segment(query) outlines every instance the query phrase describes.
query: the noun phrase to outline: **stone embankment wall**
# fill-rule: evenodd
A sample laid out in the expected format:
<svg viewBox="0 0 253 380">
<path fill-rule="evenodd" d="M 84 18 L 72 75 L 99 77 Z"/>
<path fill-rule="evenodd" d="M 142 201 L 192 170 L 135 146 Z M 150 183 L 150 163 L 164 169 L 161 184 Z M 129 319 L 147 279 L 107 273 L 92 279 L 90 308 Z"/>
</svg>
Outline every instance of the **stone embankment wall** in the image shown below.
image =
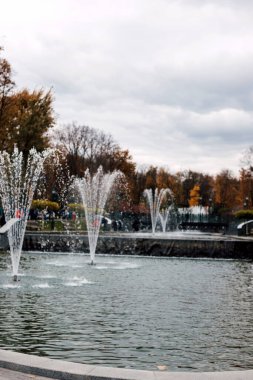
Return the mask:
<svg viewBox="0 0 253 380">
<path fill-rule="evenodd" d="M 184 257 L 201 258 L 199 257 L 214 258 L 253 259 L 253 240 L 242 240 L 234 238 L 210 238 L 206 239 L 190 238 L 177 239 L 169 238 L 143 237 L 122 235 L 106 236 L 101 235 L 98 240 L 96 253 L 124 255 L 164 256 L 165 257 Z M 26 233 L 24 241 L 23 250 L 54 252 L 89 252 L 88 237 L 79 235 L 64 234 Z"/>
<path fill-rule="evenodd" d="M 9 249 L 9 245 L 8 241 L 7 234 L 1 234 L 0 237 L 0 250 L 7 250 Z"/>
</svg>

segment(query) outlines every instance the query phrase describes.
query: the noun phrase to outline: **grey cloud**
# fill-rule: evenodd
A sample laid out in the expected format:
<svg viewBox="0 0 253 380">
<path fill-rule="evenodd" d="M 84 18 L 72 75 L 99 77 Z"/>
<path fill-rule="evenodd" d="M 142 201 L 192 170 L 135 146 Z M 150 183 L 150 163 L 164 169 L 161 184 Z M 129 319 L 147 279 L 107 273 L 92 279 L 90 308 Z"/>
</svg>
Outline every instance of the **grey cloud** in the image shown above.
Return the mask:
<svg viewBox="0 0 253 380">
<path fill-rule="evenodd" d="M 74 120 L 81 124 L 87 124 L 112 134 L 123 148 L 128 148 L 138 163 L 168 165 L 175 170 L 189 168 L 214 172 L 225 166 L 238 170 L 238 153 L 244 150 L 253 140 L 252 124 L 253 80 L 253 28 L 252 23 L 253 5 L 251 1 L 202 0 L 166 1 L 136 0 L 53 1 L 45 0 L 38 11 L 32 1 L 24 0 L 20 6 L 12 0 L 4 5 L 3 13 L 8 14 L 13 4 L 18 7 L 11 24 L 6 18 L 1 21 L 0 35 L 6 35 L 5 44 L 6 53 L 16 72 L 16 81 L 19 86 L 53 88 L 55 95 L 55 106 L 59 125 Z M 27 49 L 24 53 L 24 39 Z"/>
</svg>

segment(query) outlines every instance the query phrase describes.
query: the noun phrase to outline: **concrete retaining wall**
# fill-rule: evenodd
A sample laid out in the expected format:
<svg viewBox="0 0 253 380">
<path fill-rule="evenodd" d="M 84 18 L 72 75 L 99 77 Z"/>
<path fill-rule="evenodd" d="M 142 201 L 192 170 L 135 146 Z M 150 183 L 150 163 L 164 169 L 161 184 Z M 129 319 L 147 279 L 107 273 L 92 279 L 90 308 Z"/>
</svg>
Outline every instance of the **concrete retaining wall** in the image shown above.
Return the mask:
<svg viewBox="0 0 253 380">
<path fill-rule="evenodd" d="M 131 235 L 101 235 L 98 240 L 96 253 L 131 255 L 159 256 L 174 257 L 190 257 L 197 258 L 201 257 L 214 258 L 253 259 L 253 239 L 251 240 L 217 236 L 205 238 L 182 238 L 178 239 L 146 236 L 144 234 L 135 236 Z M 31 250 L 61 252 L 89 252 L 88 237 L 79 235 L 43 233 L 26 233 L 24 241 L 23 250 Z"/>
<path fill-rule="evenodd" d="M 81 364 L 51 359 L 32 355 L 27 355 L 10 351 L 0 350 L 0 367 L 33 375 L 49 377 L 49 378 L 65 380 L 253 380 L 253 370 L 242 371 L 212 372 L 193 373 L 187 372 L 169 372 L 149 371 L 128 369 L 124 369 Z"/>
<path fill-rule="evenodd" d="M 1 234 L 0 237 L 0 250 L 6 250 L 9 248 L 8 237 L 7 239 L 7 234 Z"/>
</svg>

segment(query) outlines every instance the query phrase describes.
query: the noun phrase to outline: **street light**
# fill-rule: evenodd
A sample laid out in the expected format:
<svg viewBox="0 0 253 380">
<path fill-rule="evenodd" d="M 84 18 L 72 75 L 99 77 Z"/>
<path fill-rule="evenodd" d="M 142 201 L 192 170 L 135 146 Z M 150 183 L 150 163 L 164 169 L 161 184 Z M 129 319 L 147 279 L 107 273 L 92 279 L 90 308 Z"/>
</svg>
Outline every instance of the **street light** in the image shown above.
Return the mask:
<svg viewBox="0 0 253 380">
<path fill-rule="evenodd" d="M 245 209 L 247 209 L 249 204 L 249 197 L 245 197 L 244 206 Z"/>
</svg>

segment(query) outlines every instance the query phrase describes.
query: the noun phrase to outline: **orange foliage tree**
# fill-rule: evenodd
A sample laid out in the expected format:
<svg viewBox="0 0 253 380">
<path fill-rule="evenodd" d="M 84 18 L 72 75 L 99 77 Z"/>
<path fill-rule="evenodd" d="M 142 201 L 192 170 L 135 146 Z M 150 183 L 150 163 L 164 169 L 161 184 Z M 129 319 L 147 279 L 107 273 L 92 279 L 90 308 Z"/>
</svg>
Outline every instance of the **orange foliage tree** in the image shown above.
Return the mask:
<svg viewBox="0 0 253 380">
<path fill-rule="evenodd" d="M 12 78 L 11 66 L 6 59 L 0 57 L 0 145 L 2 150 L 12 151 L 15 144 L 23 152 L 26 157 L 29 151 L 33 147 L 40 151 L 48 147 L 49 141 L 47 134 L 48 130 L 54 125 L 54 118 L 52 104 L 53 99 L 51 91 L 45 92 L 41 90 L 31 92 L 26 89 L 19 91 L 15 91 L 15 84 Z M 4 50 L 0 47 L 0 51 Z"/>
<path fill-rule="evenodd" d="M 188 202 L 190 207 L 194 206 L 198 206 L 200 203 L 201 198 L 200 195 L 200 187 L 199 185 L 195 185 L 190 191 L 190 198 Z"/>
</svg>

